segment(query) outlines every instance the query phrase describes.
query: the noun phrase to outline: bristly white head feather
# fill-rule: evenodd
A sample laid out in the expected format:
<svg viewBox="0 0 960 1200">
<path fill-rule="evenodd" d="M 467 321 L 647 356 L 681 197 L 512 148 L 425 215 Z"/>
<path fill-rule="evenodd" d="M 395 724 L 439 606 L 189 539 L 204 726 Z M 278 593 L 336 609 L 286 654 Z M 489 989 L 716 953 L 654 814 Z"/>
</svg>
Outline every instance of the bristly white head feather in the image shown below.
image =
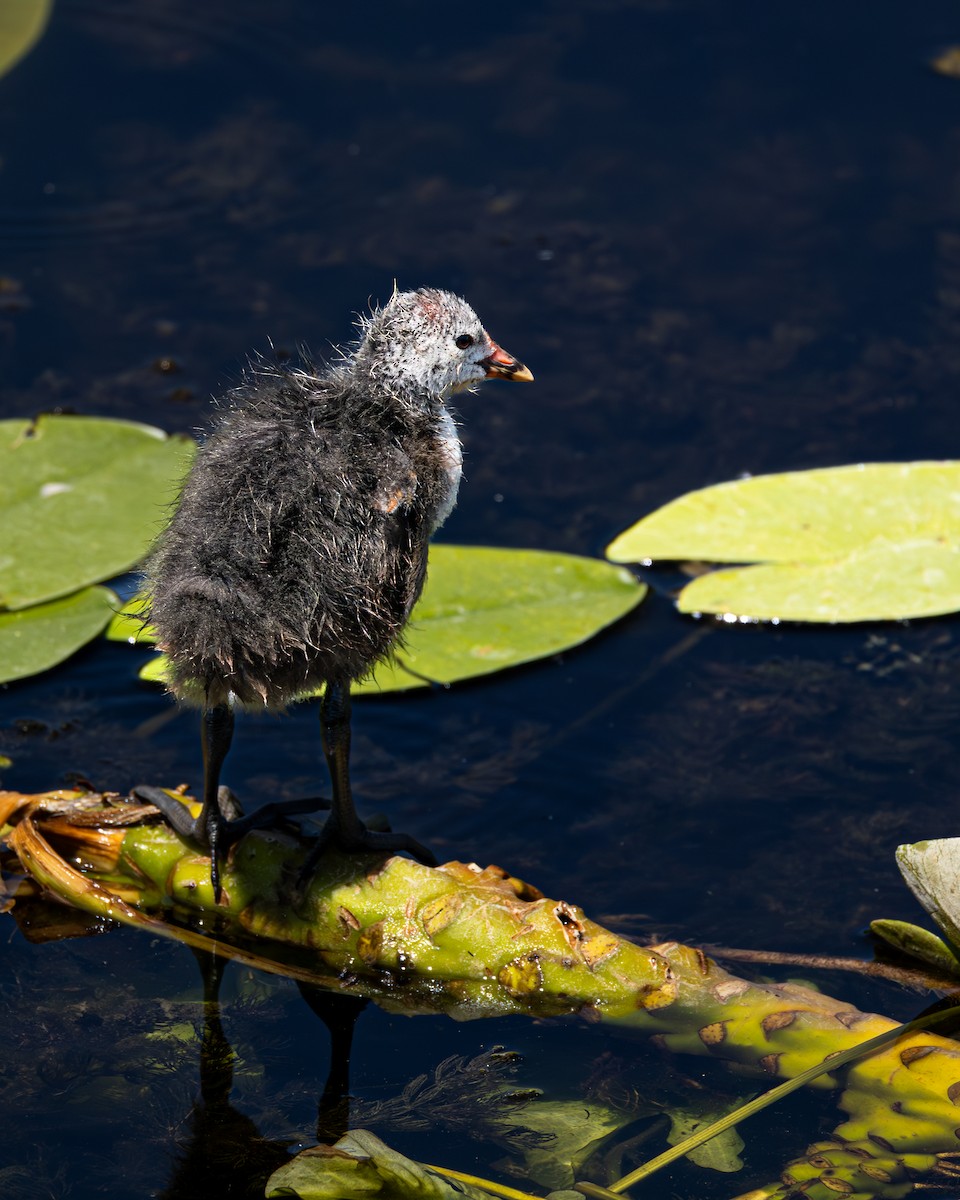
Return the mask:
<svg viewBox="0 0 960 1200">
<path fill-rule="evenodd" d="M 361 341 L 351 360 L 344 364 L 344 371 L 359 377 L 366 376 L 378 386 L 423 408 L 439 406 L 455 392 L 473 389 L 486 378 L 498 377 L 520 380 L 533 379 L 528 369 L 504 352 L 490 337 L 468 302 L 446 291 L 423 289 L 413 292 L 394 292 L 387 304 L 360 321 Z"/>
</svg>

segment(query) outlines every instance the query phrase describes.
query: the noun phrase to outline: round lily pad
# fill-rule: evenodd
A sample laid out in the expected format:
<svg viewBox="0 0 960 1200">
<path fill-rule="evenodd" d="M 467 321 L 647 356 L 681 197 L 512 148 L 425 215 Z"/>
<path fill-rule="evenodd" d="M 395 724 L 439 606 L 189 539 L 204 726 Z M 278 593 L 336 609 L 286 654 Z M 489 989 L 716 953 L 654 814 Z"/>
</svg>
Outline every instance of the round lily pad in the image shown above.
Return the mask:
<svg viewBox="0 0 960 1200">
<path fill-rule="evenodd" d="M 641 603 L 646 590 L 630 572 L 590 558 L 539 551 L 441 545 L 431 547 L 428 580 L 395 661 L 378 666 L 373 679 L 356 684 L 355 691 L 372 693 L 424 686 L 430 681 L 444 684 L 488 674 L 566 650 L 585 641 Z"/>
<path fill-rule="evenodd" d="M 960 610 L 960 463 L 952 461 L 862 465 L 762 476 L 694 491 L 668 504 L 625 531 L 607 549 L 607 557 L 616 562 L 662 559 L 744 564 L 701 575 L 681 590 L 677 605 L 683 612 L 728 614 L 745 618 L 840 622 L 931 616 Z"/>
<path fill-rule="evenodd" d="M 104 629 L 118 603 L 116 596 L 107 588 L 96 586 L 83 589 L 68 596 L 15 612 L 0 613 L 0 684 L 26 677 L 57 665 L 95 637 Z"/>
<path fill-rule="evenodd" d="M 4 534 L 0 543 L 0 609 L 18 610 L 58 597 L 121 573 L 140 561 L 164 525 L 196 449 L 193 441 L 133 422 L 87 417 L 44 415 L 34 421 L 0 420 L 0 518 Z"/>
</svg>

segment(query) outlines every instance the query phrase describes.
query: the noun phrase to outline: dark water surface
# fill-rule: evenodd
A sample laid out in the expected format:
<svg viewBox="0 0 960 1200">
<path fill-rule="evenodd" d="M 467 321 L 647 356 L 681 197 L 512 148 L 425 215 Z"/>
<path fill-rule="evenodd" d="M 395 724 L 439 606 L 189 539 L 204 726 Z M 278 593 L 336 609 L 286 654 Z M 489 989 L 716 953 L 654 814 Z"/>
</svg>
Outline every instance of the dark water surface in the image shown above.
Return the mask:
<svg viewBox="0 0 960 1200">
<path fill-rule="evenodd" d="M 613 535 L 667 498 L 741 473 L 957 454 L 960 374 L 960 84 L 930 71 L 929 57 L 960 35 L 954 3 L 848 5 L 557 0 L 458 9 L 439 2 L 329 8 L 311 1 L 60 0 L 45 39 L 0 85 L 0 415 L 25 417 L 57 406 L 192 431 L 205 422 L 210 394 L 234 381 L 247 351 L 307 343 L 316 353 L 351 336 L 351 314 L 400 286 L 447 286 L 468 296 L 495 337 L 534 369 L 535 388 L 490 387 L 462 402 L 467 478 L 444 540 L 598 554 Z M 499 863 L 631 935 L 826 954 L 869 955 L 862 928 L 873 916 L 918 916 L 892 862 L 897 842 L 957 833 L 958 627 L 954 619 L 832 630 L 709 627 L 678 655 L 695 626 L 655 596 L 629 619 L 577 653 L 450 691 L 362 703 L 355 713 L 355 779 L 361 811 L 380 808 L 443 856 Z M 196 1081 L 193 1046 L 177 1057 L 177 1032 L 196 1020 L 199 985 L 190 953 L 131 932 L 31 947 L 8 920 L 3 952 L 5 1194 L 16 1197 L 242 1196 L 225 1166 L 214 1184 L 182 1166 Z M 4 786 L 42 791 L 81 775 L 106 788 L 198 780 L 196 720 L 135 679 L 141 654 L 99 643 L 59 670 L 0 692 L 0 751 L 13 758 Z M 634 1089 L 654 1090 L 663 1066 L 639 1047 L 592 1028 L 401 1018 L 369 1009 L 357 1027 L 352 1088 L 364 1102 L 386 1099 L 451 1054 L 475 1055 L 498 1042 L 523 1051 L 522 1083 L 575 1093 L 605 1053 L 625 1061 Z M 226 1023 L 242 1054 L 233 1104 L 249 1123 L 251 1195 L 285 1143 L 310 1143 L 326 1064 L 327 1034 L 291 985 L 232 969 L 225 984 Z M 229 779 L 250 800 L 315 791 L 322 783 L 315 711 L 303 705 L 287 719 L 244 719 L 229 764 Z M 832 1098 L 797 1099 L 747 1130 L 746 1170 L 732 1181 L 680 1167 L 649 1194 L 722 1198 L 765 1182 L 833 1120 Z M 485 1174 L 503 1154 L 447 1115 L 428 1133 L 382 1126 L 385 1138 L 407 1153 Z M 818 984 L 863 1006 L 909 1017 L 924 997 L 823 972 Z M 145 1034 L 170 1057 L 165 1071 L 142 1068 Z"/>
</svg>

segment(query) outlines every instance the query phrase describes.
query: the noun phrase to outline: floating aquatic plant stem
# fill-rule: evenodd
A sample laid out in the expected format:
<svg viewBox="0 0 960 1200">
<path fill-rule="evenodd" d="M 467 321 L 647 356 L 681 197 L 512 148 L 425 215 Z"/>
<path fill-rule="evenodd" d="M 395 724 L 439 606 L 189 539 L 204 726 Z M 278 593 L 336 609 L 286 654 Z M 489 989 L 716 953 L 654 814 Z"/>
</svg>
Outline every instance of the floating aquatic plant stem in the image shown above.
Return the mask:
<svg viewBox="0 0 960 1200">
<path fill-rule="evenodd" d="M 478 1176 L 426 1163 L 421 1164 L 428 1170 L 456 1182 L 482 1189 L 493 1195 L 501 1197 L 505 1200 L 542 1200 L 542 1198 L 496 1182 Z"/>
<path fill-rule="evenodd" d="M 223 904 L 215 905 L 205 857 L 119 797 L 54 793 L 35 797 L 0 792 L 0 821 L 10 825 L 4 839 L 34 877 L 69 903 L 104 916 L 180 937 L 215 919 L 219 951 L 250 950 L 282 974 L 323 976 L 335 990 L 372 998 L 392 1012 L 445 1012 L 458 1019 L 521 1014 L 542 1018 L 577 1014 L 593 1023 L 648 1034 L 665 1051 L 727 1059 L 787 1081 L 766 1098 L 696 1135 L 699 1143 L 804 1083 L 843 1089 L 837 1103 L 845 1117 L 832 1133 L 814 1143 L 761 1194 L 771 1200 L 802 1194 L 809 1200 L 831 1200 L 838 1190 L 865 1200 L 908 1196 L 916 1181 L 950 1175 L 960 1139 L 960 1051 L 957 1042 L 927 1030 L 948 1015 L 935 1013 L 904 1025 L 793 983 L 757 983 L 733 976 L 699 950 L 672 942 L 640 947 L 595 924 L 576 905 L 547 898 L 503 869 L 453 861 L 433 869 L 400 857 L 326 855 L 297 904 L 290 893 L 311 843 L 294 834 L 254 832 L 238 842 L 225 868 Z M 644 1168 L 649 1171 L 690 1151 L 690 1141 Z M 643 1177 L 642 1169 L 618 1183 L 614 1197 Z M 82 865 L 79 871 L 58 858 L 58 850 Z"/>
</svg>

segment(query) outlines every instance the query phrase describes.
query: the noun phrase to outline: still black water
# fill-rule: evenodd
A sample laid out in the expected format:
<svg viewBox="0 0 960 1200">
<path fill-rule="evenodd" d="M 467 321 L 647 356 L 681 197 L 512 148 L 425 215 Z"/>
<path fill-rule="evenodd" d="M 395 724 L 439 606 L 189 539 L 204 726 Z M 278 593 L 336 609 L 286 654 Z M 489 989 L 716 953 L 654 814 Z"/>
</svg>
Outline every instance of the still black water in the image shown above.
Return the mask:
<svg viewBox="0 0 960 1200">
<path fill-rule="evenodd" d="M 317 355 L 352 336 L 351 315 L 399 286 L 440 285 L 467 295 L 495 337 L 534 369 L 535 388 L 489 388 L 461 403 L 467 476 L 444 540 L 598 554 L 616 532 L 672 496 L 741 474 L 857 462 L 957 456 L 960 352 L 960 84 L 929 69 L 931 56 L 960 37 L 960 15 L 953 3 L 792 6 L 700 0 L 555 0 L 459 9 L 433 2 L 327 7 L 311 1 L 59 0 L 45 38 L 0 84 L 0 417 L 61 408 L 192 431 L 204 425 L 210 395 L 235 381 L 247 352 L 306 343 Z M 874 916 L 918 917 L 892 862 L 896 843 L 958 832 L 959 629 L 954 619 L 846 629 L 712 628 L 677 656 L 693 625 L 655 595 L 624 623 L 562 658 L 436 694 L 386 698 L 356 706 L 354 770 L 360 810 L 380 809 L 443 856 L 498 863 L 630 935 L 823 954 L 868 955 L 862 927 Z M 6 1076 L 0 1174 L 11 1197 L 217 1196 L 182 1166 L 196 1081 L 192 1067 L 142 1071 L 143 1036 L 173 1039 L 196 1018 L 197 975 L 188 951 L 122 930 L 101 938 L 28 946 L 9 918 L 2 944 Z M 53 673 L 0 691 L 0 751 L 13 759 L 4 786 L 43 791 L 82 775 L 104 788 L 198 780 L 196 721 L 135 678 L 142 655 L 100 643 Z M 523 1052 L 525 1085 L 575 1089 L 608 1053 L 624 1060 L 637 1090 L 654 1090 L 659 1067 L 607 1034 L 513 1021 L 463 1025 L 365 1012 L 353 1055 L 353 1093 L 366 1102 L 387 1098 L 446 1057 L 504 1044 Z M 262 1138 L 309 1144 L 326 1058 L 326 1033 L 292 988 L 234 970 L 225 983 L 228 1031 L 241 1045 L 234 1105 Z M 249 800 L 314 791 L 320 779 L 316 713 L 304 706 L 287 719 L 244 720 L 229 763 L 229 778 Z M 681 1168 L 649 1194 L 723 1198 L 768 1180 L 831 1120 L 830 1103 L 800 1100 L 748 1134 L 747 1170 L 731 1182 Z M 488 1174 L 500 1151 L 439 1120 L 432 1132 L 384 1131 L 400 1150 Z M 824 972 L 819 985 L 866 1007 L 910 1017 L 924 998 Z"/>
</svg>

